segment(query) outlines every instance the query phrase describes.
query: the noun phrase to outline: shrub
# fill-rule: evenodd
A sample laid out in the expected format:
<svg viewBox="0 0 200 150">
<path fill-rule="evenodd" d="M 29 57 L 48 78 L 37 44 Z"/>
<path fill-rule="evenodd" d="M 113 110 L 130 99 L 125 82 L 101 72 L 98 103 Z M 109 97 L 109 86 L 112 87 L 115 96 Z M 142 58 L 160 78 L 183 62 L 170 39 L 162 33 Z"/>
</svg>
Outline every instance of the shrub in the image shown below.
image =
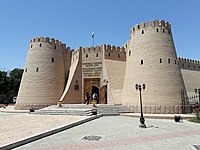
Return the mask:
<svg viewBox="0 0 200 150">
<path fill-rule="evenodd" d="M 200 123 L 200 113 L 196 113 L 195 117 L 190 119 L 189 121 L 197 123 Z"/>
</svg>

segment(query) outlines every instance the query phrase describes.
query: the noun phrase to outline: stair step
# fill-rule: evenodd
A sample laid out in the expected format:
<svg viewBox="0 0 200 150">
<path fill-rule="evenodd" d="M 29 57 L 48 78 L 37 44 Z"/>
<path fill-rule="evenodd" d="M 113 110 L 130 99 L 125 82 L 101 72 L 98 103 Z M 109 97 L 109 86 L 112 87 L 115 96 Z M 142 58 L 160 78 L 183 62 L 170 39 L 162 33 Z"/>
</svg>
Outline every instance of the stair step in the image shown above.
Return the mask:
<svg viewBox="0 0 200 150">
<path fill-rule="evenodd" d="M 126 112 L 132 112 L 127 108 L 123 106 L 110 105 L 102 104 L 97 104 L 97 107 L 95 108 L 91 106 L 93 105 L 77 104 L 63 104 L 62 107 L 58 107 L 57 105 L 52 105 L 34 112 L 30 112 L 33 114 L 50 115 L 72 115 L 83 116 L 87 116 L 94 115 L 95 112 L 93 111 L 96 111 L 96 113 L 100 113 L 104 115 L 109 115 L 111 116 L 118 115 L 121 113 Z"/>
</svg>

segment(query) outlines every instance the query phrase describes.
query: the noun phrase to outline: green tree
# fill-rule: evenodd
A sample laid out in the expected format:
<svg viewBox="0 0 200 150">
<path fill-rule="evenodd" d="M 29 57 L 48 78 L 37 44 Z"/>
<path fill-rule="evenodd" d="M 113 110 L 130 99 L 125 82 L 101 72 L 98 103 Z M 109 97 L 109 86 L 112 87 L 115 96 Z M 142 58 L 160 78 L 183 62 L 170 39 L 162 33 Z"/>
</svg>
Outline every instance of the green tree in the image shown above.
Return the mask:
<svg viewBox="0 0 200 150">
<path fill-rule="evenodd" d="M 2 103 L 6 100 L 7 101 L 12 101 L 12 98 L 15 96 L 17 96 L 21 80 L 23 72 L 23 69 L 16 68 L 14 69 L 10 72 L 0 71 L 0 103 Z"/>
<path fill-rule="evenodd" d="M 9 74 L 9 84 L 10 82 L 9 86 L 10 92 L 10 97 L 17 96 L 17 95 L 19 88 L 23 72 L 23 69 L 16 68 L 12 70 Z"/>
<path fill-rule="evenodd" d="M 3 71 L 0 71 L 0 103 L 3 103 L 6 99 L 7 95 L 8 97 L 9 89 L 9 77 L 7 76 L 7 72 Z"/>
<path fill-rule="evenodd" d="M 0 94 L 2 94 L 7 95 L 9 90 L 9 85 L 8 87 L 9 83 L 9 77 L 7 76 L 7 72 L 3 71 L 0 71 Z"/>
</svg>

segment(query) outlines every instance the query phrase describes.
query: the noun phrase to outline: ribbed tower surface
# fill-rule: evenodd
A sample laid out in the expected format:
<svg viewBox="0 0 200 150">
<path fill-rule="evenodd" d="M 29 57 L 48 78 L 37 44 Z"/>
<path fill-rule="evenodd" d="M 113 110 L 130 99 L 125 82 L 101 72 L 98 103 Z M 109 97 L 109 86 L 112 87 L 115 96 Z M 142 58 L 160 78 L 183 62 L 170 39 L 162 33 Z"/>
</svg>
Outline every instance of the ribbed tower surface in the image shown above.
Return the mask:
<svg viewBox="0 0 200 150">
<path fill-rule="evenodd" d="M 19 91 L 18 93 L 17 102 L 14 109 L 38 109 L 52 104 L 56 104 L 61 96 L 64 89 L 65 80 L 64 57 L 64 53 L 66 45 L 54 39 L 46 38 L 40 37 L 42 38 L 35 38 L 31 39 L 25 66 Z"/>
<path fill-rule="evenodd" d="M 131 30 L 130 35 L 130 39 L 127 44 L 127 62 L 124 83 L 122 99 L 122 105 L 128 105 L 133 107 L 135 112 L 140 112 L 139 93 L 135 88 L 135 84 L 145 84 L 146 86 L 145 91 L 142 91 L 143 105 L 143 111 L 146 113 L 182 113 L 184 109 L 184 111 L 189 112 L 188 102 L 186 100 L 183 102 L 183 96 L 181 91 L 185 91 L 182 75 L 177 61 L 177 56 L 172 36 L 171 26 L 168 22 L 155 20 L 154 22 L 148 21 L 134 26 Z M 183 108 L 183 103 L 186 106 Z"/>
</svg>

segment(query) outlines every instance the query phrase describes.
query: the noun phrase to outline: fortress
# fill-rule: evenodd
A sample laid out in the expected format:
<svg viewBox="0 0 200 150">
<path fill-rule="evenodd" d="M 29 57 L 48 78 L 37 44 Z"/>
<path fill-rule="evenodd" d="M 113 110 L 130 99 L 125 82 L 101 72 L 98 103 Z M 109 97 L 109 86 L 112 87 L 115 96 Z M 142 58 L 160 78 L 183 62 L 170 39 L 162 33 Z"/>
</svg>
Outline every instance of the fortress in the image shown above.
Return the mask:
<svg viewBox="0 0 200 150">
<path fill-rule="evenodd" d="M 135 84 L 146 84 L 146 90 L 142 92 L 143 100 L 143 111 L 146 113 L 187 113 L 191 112 L 188 96 L 194 96 L 194 89 L 200 87 L 200 63 L 199 61 L 177 57 L 172 35 L 171 26 L 168 22 L 155 20 L 154 22 L 149 21 L 138 24 L 131 28 L 129 40 L 125 43 L 123 47 L 104 45 L 93 47 L 79 47 L 76 51 L 72 50 L 64 44 L 53 38 L 33 38 L 31 39 L 25 66 L 15 107 L 15 109 L 40 109 L 47 106 L 56 104 L 60 102 L 67 104 L 78 104 L 85 103 L 85 97 L 86 93 L 92 94 L 95 93 L 98 95 L 98 104 L 105 104 L 122 105 L 131 108 L 135 112 L 140 112 L 139 93 L 135 88 Z"/>
</svg>

